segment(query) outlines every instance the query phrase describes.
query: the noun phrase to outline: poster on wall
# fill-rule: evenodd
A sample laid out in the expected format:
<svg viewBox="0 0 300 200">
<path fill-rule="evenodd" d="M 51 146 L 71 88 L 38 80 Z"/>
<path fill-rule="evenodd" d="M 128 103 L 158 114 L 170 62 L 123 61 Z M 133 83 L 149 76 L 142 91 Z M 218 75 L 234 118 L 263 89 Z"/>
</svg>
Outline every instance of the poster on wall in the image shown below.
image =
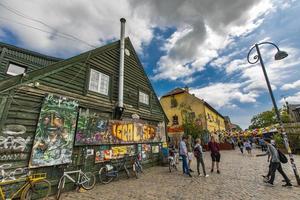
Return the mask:
<svg viewBox="0 0 300 200">
<path fill-rule="evenodd" d="M 136 151 L 136 145 L 124 145 L 120 146 L 113 146 L 112 149 L 112 158 L 116 159 L 121 158 L 122 158 L 126 155 L 124 154 L 129 154 L 129 156 L 135 155 Z"/>
<path fill-rule="evenodd" d="M 103 145 L 97 148 L 99 149 L 96 150 L 95 157 L 95 163 L 103 162 L 111 159 L 112 157 L 112 151 L 108 145 Z"/>
<path fill-rule="evenodd" d="M 152 153 L 157 154 L 155 153 L 159 153 L 160 148 L 159 145 L 152 145 Z"/>
<path fill-rule="evenodd" d="M 151 144 L 142 144 L 142 158 L 144 159 L 148 159 L 150 157 L 151 151 Z"/>
<path fill-rule="evenodd" d="M 50 94 L 46 96 L 42 106 L 39 118 L 38 124 L 32 149 L 30 158 L 29 167 L 33 168 L 37 167 L 50 166 L 64 164 L 72 162 L 71 158 L 72 154 L 74 138 L 76 123 L 78 107 L 78 101 L 68 99 L 64 97 L 54 96 Z"/>
<path fill-rule="evenodd" d="M 77 125 L 75 141 L 75 145 L 92 145 L 103 144 L 107 144 L 111 143 L 111 137 L 108 131 L 108 122 L 109 116 L 108 114 L 95 111 L 89 109 L 79 108 L 79 115 Z"/>
</svg>

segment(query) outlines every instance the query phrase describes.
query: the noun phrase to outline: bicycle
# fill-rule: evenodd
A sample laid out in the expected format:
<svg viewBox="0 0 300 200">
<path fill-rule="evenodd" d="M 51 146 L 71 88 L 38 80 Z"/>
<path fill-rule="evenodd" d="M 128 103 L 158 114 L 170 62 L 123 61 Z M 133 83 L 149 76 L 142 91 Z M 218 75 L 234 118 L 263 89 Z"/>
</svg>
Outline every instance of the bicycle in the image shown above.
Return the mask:
<svg viewBox="0 0 300 200">
<path fill-rule="evenodd" d="M 141 164 L 142 157 L 140 153 L 139 153 L 135 155 L 135 157 L 133 165 L 133 171 L 136 178 L 139 178 L 140 175 L 139 174 L 143 173 L 143 168 Z"/>
<path fill-rule="evenodd" d="M 169 165 L 169 172 L 173 172 L 172 171 L 174 168 L 177 172 L 177 169 L 178 171 L 176 162 L 177 158 L 177 155 L 175 151 L 175 150 L 170 149 L 169 152 L 168 160 L 169 162 L 168 161 Z"/>
<path fill-rule="evenodd" d="M 81 169 L 79 170 L 64 172 L 62 177 L 60 179 L 58 186 L 58 191 L 56 197 L 57 200 L 61 199 L 60 198 L 65 185 L 66 179 L 68 179 L 72 182 L 79 188 L 81 187 L 86 190 L 90 190 L 94 188 L 96 181 L 95 175 L 93 173 L 89 172 L 84 173 Z M 71 175 L 72 175 L 74 174 L 77 176 L 77 180 L 75 180 L 76 178 L 72 178 Z"/>
<path fill-rule="evenodd" d="M 129 155 L 127 154 L 126 153 L 123 159 L 119 165 L 115 166 L 111 162 L 100 168 L 99 173 L 99 178 L 101 183 L 106 184 L 110 183 L 112 180 L 119 177 L 119 173 L 123 168 L 125 171 L 128 179 L 130 176 L 130 174 L 128 169 L 127 168 L 126 163 L 128 159 Z"/>
<path fill-rule="evenodd" d="M 31 175 L 28 174 L 26 175 L 17 179 L 11 180 L 5 180 L 4 176 L 0 177 L 0 196 L 2 200 L 12 199 L 18 197 L 22 200 L 41 199 L 45 199 L 47 198 L 49 194 L 51 189 L 51 185 L 49 181 L 46 180 L 46 173 L 40 173 Z M 5 192 L 4 187 L 10 187 L 10 184 L 11 185 L 15 186 L 19 184 L 21 185 L 18 190 L 14 192 L 14 191 L 9 194 L 10 193 L 6 191 Z M 22 184 L 20 183 L 25 182 Z"/>
</svg>

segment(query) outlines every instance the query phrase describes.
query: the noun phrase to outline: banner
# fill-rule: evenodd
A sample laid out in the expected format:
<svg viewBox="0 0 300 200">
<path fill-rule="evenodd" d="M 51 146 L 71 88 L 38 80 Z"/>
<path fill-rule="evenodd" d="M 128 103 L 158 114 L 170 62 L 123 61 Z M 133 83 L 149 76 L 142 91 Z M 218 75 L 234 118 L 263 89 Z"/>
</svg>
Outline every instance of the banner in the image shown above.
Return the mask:
<svg viewBox="0 0 300 200">
<path fill-rule="evenodd" d="M 40 114 L 37 128 L 30 158 L 29 167 L 37 167 L 50 166 L 64 164 L 72 162 L 71 158 L 72 154 L 74 137 L 76 124 L 78 105 L 77 101 L 67 99 L 67 98 L 50 95 L 47 95 L 43 103 Z"/>
</svg>

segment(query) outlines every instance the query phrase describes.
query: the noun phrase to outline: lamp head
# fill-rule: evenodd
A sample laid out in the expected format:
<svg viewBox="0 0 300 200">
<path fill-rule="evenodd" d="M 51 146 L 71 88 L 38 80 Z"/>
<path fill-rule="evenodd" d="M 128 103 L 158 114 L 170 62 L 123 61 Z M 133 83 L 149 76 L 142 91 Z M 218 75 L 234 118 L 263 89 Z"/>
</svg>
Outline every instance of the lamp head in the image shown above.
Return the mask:
<svg viewBox="0 0 300 200">
<path fill-rule="evenodd" d="M 281 51 L 279 50 L 275 55 L 275 60 L 281 60 L 287 57 L 288 55 L 285 51 Z"/>
</svg>

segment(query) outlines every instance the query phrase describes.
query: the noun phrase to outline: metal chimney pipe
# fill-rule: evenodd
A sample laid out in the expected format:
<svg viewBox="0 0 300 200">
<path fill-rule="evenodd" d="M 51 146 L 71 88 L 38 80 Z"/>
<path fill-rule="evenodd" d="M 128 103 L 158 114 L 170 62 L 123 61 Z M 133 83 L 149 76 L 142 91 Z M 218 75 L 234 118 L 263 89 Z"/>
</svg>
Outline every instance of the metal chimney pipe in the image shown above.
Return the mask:
<svg viewBox="0 0 300 200">
<path fill-rule="evenodd" d="M 125 42 L 125 25 L 126 19 L 122 18 L 120 19 L 121 25 L 120 43 L 120 57 L 119 74 L 119 91 L 118 102 L 118 106 L 119 108 L 123 108 L 123 104 L 124 80 L 124 60 Z"/>
</svg>

